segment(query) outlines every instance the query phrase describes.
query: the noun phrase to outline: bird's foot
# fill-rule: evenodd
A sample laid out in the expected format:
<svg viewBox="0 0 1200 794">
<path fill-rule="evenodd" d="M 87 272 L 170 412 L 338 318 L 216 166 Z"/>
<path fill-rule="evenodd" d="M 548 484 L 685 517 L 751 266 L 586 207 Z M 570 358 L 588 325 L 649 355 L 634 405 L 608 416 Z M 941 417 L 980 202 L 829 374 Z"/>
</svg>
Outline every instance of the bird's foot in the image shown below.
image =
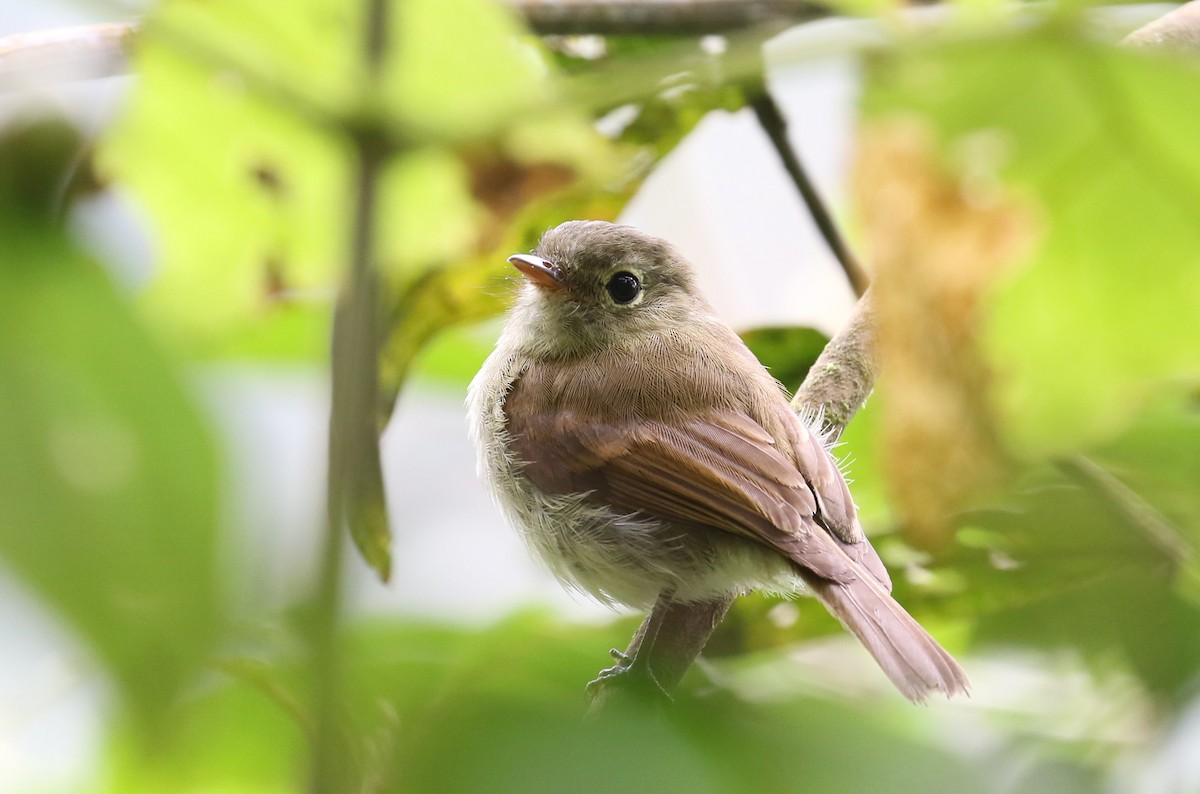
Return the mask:
<svg viewBox="0 0 1200 794">
<path fill-rule="evenodd" d="M 617 686 L 639 696 L 671 702 L 672 698 L 668 691 L 663 687 L 647 664 L 625 654 L 616 649 L 609 651 L 618 662 L 618 664 L 600 671 L 595 679 L 587 684 L 587 693 L 594 699 L 601 689 L 610 686 Z"/>
</svg>

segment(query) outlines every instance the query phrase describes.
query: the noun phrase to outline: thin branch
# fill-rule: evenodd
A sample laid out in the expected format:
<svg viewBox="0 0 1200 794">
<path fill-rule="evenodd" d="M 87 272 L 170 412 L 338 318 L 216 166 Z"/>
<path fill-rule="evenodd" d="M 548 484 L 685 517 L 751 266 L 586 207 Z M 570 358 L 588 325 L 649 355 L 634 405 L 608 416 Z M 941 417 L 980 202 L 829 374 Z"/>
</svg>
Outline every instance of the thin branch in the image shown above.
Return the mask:
<svg viewBox="0 0 1200 794">
<path fill-rule="evenodd" d="M 507 0 L 508 5 L 523 16 L 533 31 L 541 35 L 561 34 L 642 35 L 693 35 L 727 32 L 777 20 L 801 21 L 829 15 L 826 6 L 806 0 Z"/>
<path fill-rule="evenodd" d="M 538 35 L 684 35 L 720 34 L 778 21 L 800 22 L 826 17 L 832 13 L 826 5 L 806 0 L 503 0 Z M 140 20 L 46 30 L 0 37 L 0 92 L 48 80 L 101 78 L 126 74 L 129 70 L 127 51 L 141 25 Z M 1149 46 L 1191 51 L 1200 50 L 1200 0 L 1194 0 L 1129 35 L 1123 43 L 1133 46 Z"/>
<path fill-rule="evenodd" d="M 128 73 L 128 49 L 137 30 L 137 22 L 99 24 L 46 30 L 10 35 L 0 39 L 0 92 L 8 92 L 25 86 L 52 81 L 101 78 Z"/>
<path fill-rule="evenodd" d="M 768 136 L 786 171 L 803 200 L 824 239 L 845 273 L 856 296 L 861 297 L 869 286 L 869 279 L 850 249 L 827 207 L 810 179 L 795 150 L 787 139 L 787 123 L 779 107 L 764 86 L 760 93 L 752 100 L 751 105 L 761 126 Z"/>
<path fill-rule="evenodd" d="M 793 398 L 792 406 L 799 414 L 822 417 L 823 429 L 834 437 L 838 436 L 865 402 L 873 389 L 881 364 L 876 341 L 877 323 L 869 289 L 860 300 L 845 326 L 825 347 Z"/>
</svg>

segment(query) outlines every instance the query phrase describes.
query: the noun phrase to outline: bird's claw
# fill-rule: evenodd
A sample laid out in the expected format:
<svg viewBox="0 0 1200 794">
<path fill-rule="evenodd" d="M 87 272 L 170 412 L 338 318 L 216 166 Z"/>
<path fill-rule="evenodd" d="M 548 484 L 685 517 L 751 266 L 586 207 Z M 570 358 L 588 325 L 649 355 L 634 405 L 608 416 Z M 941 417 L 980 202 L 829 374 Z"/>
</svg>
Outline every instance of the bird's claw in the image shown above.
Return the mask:
<svg viewBox="0 0 1200 794">
<path fill-rule="evenodd" d="M 588 683 L 586 689 L 589 695 L 594 698 L 604 686 L 617 685 L 642 695 L 647 693 L 656 698 L 661 698 L 669 702 L 673 700 L 670 694 L 661 684 L 646 664 L 639 664 L 637 660 L 613 648 L 611 652 L 620 663 L 600 671 L 595 679 Z"/>
</svg>

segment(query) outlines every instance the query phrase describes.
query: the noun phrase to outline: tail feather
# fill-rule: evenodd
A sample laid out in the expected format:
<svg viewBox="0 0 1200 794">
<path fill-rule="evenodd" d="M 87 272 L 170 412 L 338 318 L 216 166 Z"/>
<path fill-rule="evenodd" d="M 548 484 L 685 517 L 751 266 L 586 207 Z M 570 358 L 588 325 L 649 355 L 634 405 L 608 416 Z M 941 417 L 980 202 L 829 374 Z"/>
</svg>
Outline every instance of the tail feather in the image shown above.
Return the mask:
<svg viewBox="0 0 1200 794">
<path fill-rule="evenodd" d="M 843 625 L 859 639 L 896 687 L 910 700 L 922 703 L 930 693 L 941 693 L 948 697 L 969 691 L 969 679 L 956 661 L 904 609 L 879 583 L 865 576 L 848 583 L 837 583 L 810 575 L 804 577 L 815 595 Z"/>
</svg>

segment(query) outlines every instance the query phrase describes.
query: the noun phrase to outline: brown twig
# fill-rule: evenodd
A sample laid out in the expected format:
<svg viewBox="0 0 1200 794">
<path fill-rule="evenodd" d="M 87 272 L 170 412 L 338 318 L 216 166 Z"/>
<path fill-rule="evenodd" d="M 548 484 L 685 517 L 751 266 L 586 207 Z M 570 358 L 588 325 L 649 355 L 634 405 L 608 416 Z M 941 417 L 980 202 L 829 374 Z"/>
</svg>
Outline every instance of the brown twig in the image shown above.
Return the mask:
<svg viewBox="0 0 1200 794">
<path fill-rule="evenodd" d="M 692 35 L 725 33 L 776 21 L 800 22 L 828 16 L 831 12 L 824 4 L 802 0 L 503 0 L 539 35 L 595 34 L 600 35 Z M 88 79 L 126 74 L 129 70 L 126 53 L 142 24 L 138 21 L 69 27 L 0 37 L 0 92 L 47 79 Z M 1200 49 L 1200 0 L 1194 0 L 1129 35 L 1123 43 L 1133 46 L 1154 46 L 1195 52 Z"/>
</svg>

